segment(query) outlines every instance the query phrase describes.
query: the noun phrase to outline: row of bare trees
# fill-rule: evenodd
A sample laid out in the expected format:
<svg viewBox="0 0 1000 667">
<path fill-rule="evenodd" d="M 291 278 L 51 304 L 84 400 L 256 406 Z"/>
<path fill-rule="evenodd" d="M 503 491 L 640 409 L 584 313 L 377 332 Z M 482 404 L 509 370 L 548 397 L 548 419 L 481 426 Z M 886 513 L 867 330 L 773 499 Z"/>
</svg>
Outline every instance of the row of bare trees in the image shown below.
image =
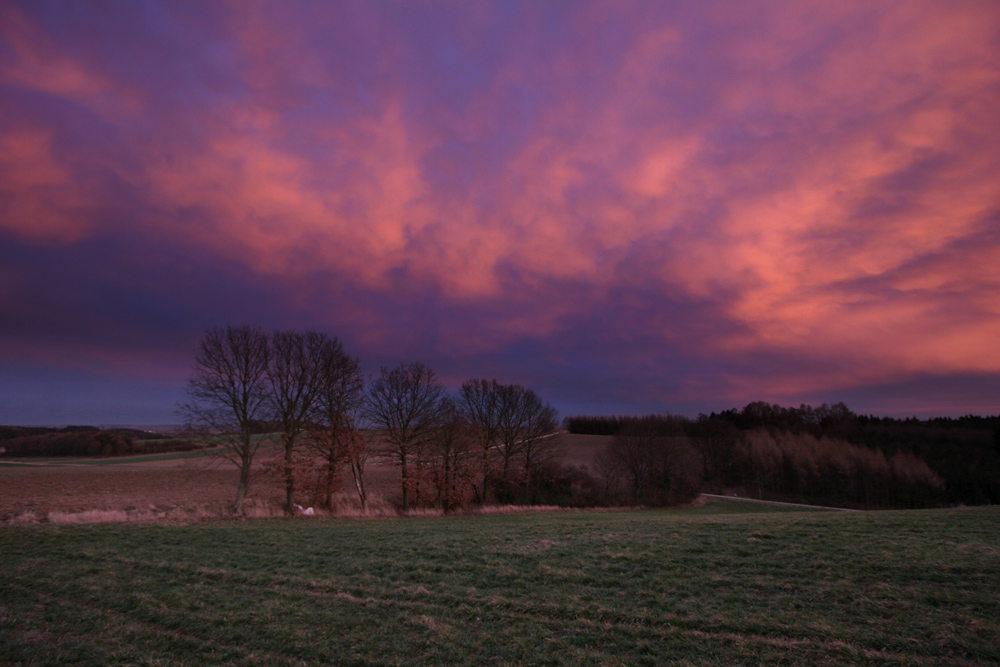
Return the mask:
<svg viewBox="0 0 1000 667">
<path fill-rule="evenodd" d="M 494 379 L 473 379 L 463 383 L 458 397 L 450 397 L 431 369 L 418 362 L 383 370 L 373 381 L 368 393 L 368 424 L 382 438 L 382 450 L 393 457 L 401 472 L 401 506 L 405 510 L 414 505 L 432 503 L 449 510 L 467 503 L 532 501 L 534 486 L 532 475 L 540 466 L 558 455 L 556 411 L 533 391 L 517 384 L 503 384 Z"/>
<path fill-rule="evenodd" d="M 291 515 L 295 507 L 296 488 L 307 476 L 315 499 L 329 507 L 346 467 L 350 471 L 363 511 L 369 506 L 364 469 L 373 455 L 391 459 L 400 470 L 401 509 L 432 502 L 447 510 L 469 502 L 531 500 L 535 486 L 533 475 L 558 454 L 556 411 L 527 387 L 478 378 L 464 383 L 458 396 L 450 396 L 433 371 L 420 362 L 384 368 L 367 385 L 357 359 L 346 354 L 339 339 L 318 332 L 279 331 L 269 334 L 251 325 L 208 330 L 196 350 L 194 371 L 188 387 L 189 401 L 178 409 L 191 429 L 216 439 L 224 455 L 240 468 L 235 507 L 240 510 L 250 481 L 258 449 L 269 436 L 261 431 L 277 434 L 282 450 L 280 469 L 285 485 L 285 512 Z"/>
<path fill-rule="evenodd" d="M 285 480 L 285 512 L 293 512 L 295 495 L 295 454 L 299 445 L 306 445 L 328 463 L 331 477 L 349 459 L 363 467 L 364 448 L 359 437 L 359 420 L 363 402 L 363 381 L 358 361 L 345 353 L 339 339 L 316 332 L 277 331 L 269 335 L 256 326 L 231 326 L 207 331 L 196 350 L 193 375 L 188 384 L 189 401 L 178 409 L 192 431 L 214 438 L 221 446 L 222 455 L 237 465 L 240 471 L 234 507 L 238 511 L 241 507 L 250 481 L 257 452 L 264 439 L 260 431 L 273 429 L 278 432 L 283 451 L 283 472 Z"/>
<path fill-rule="evenodd" d="M 559 457 L 560 451 L 555 440 L 556 412 L 551 406 L 545 403 L 531 390 L 515 384 L 500 384 L 496 380 L 474 379 L 462 384 L 460 395 L 460 404 L 471 425 L 478 462 L 477 484 L 473 488 L 476 502 L 486 502 L 492 490 L 504 501 L 514 501 L 514 474 L 517 469 L 523 474 L 522 483 L 526 490 L 528 503 L 534 488 L 532 475 L 541 466 Z M 499 453 L 500 465 L 494 465 L 493 452 Z"/>
</svg>

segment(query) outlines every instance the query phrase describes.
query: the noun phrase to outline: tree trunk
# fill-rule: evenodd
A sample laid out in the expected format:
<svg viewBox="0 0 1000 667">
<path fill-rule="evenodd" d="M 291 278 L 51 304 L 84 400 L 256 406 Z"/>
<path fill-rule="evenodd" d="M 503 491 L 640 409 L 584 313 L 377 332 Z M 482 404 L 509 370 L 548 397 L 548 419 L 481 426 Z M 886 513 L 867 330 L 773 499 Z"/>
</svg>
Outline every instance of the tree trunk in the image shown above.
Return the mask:
<svg viewBox="0 0 1000 667">
<path fill-rule="evenodd" d="M 292 466 L 292 458 L 294 441 L 289 439 L 285 444 L 285 467 L 284 465 L 286 495 L 285 512 L 286 516 L 292 516 L 294 513 L 294 474 Z"/>
<path fill-rule="evenodd" d="M 633 474 L 633 503 L 636 505 L 640 505 L 640 498 L 642 489 L 642 485 L 641 478 L 638 474 Z"/>
<path fill-rule="evenodd" d="M 241 474 L 241 477 L 238 483 L 236 498 L 233 507 L 233 513 L 237 514 L 241 513 L 243 500 L 245 492 L 245 483 Z"/>
<path fill-rule="evenodd" d="M 336 463 L 335 458 L 332 452 L 330 452 L 327 463 L 327 467 L 325 487 L 325 508 L 332 511 L 332 498 L 335 481 Z"/>
<path fill-rule="evenodd" d="M 251 459 L 244 457 L 241 462 L 240 475 L 238 484 L 236 497 L 233 508 L 234 514 L 239 514 L 242 510 L 242 504 L 249 484 Z"/>
<path fill-rule="evenodd" d="M 452 477 L 450 456 L 446 456 L 444 463 L 443 480 L 443 508 L 446 512 L 451 509 L 452 495 Z"/>
<path fill-rule="evenodd" d="M 407 457 L 402 454 L 400 455 L 401 471 L 402 510 L 405 512 L 409 510 L 408 497 L 408 490 L 409 482 L 407 466 Z"/>
<path fill-rule="evenodd" d="M 533 505 L 535 501 L 533 490 L 531 468 L 530 464 L 526 460 L 525 465 L 525 496 L 528 504 Z"/>
<path fill-rule="evenodd" d="M 482 488 L 481 492 L 477 492 L 479 504 L 486 504 L 488 496 L 489 474 L 489 460 L 490 448 L 483 448 L 482 467 Z"/>
<path fill-rule="evenodd" d="M 504 454 L 503 459 L 503 463 L 501 483 L 502 487 L 503 499 L 503 504 L 512 504 L 512 494 L 510 490 L 509 471 L 510 457 L 508 454 Z"/>
<path fill-rule="evenodd" d="M 368 510 L 367 495 L 364 483 L 363 471 L 360 465 L 356 462 L 351 461 L 351 465 L 352 477 L 353 477 L 361 505 L 362 513 L 367 514 Z"/>
<path fill-rule="evenodd" d="M 414 490 L 414 504 L 419 507 L 421 503 L 421 481 L 424 474 L 422 456 L 418 455 L 415 465 L 416 472 L 413 484 Z"/>
</svg>

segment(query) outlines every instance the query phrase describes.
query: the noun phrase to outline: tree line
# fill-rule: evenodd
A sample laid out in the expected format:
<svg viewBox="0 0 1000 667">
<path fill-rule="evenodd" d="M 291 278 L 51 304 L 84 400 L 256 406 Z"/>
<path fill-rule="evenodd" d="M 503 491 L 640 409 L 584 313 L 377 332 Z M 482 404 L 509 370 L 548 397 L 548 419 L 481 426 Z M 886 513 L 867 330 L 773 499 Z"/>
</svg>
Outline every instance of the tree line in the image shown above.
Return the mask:
<svg viewBox="0 0 1000 667">
<path fill-rule="evenodd" d="M 557 412 L 530 388 L 477 378 L 464 382 L 458 395 L 450 395 L 432 369 L 417 361 L 381 368 L 378 375 L 365 379 L 358 359 L 346 353 L 340 340 L 321 332 L 276 331 L 270 334 L 257 327 L 245 325 L 208 330 L 196 348 L 194 370 L 187 387 L 189 401 L 178 409 L 191 431 L 216 439 L 224 456 L 237 465 L 239 472 L 234 508 L 239 511 L 246 494 L 260 446 L 276 433 L 283 453 L 275 466 L 285 481 L 285 513 L 294 513 L 297 492 L 307 494 L 314 503 L 330 507 L 343 475 L 348 470 L 363 511 L 368 509 L 366 467 L 374 456 L 390 459 L 400 471 L 400 506 L 404 511 L 419 505 L 434 505 L 449 510 L 470 503 L 532 501 L 543 487 L 540 472 L 557 457 Z"/>
<path fill-rule="evenodd" d="M 709 491 L 737 490 L 763 498 L 867 508 L 892 507 L 926 507 L 950 504 L 990 504 L 1000 502 L 1000 417 L 967 416 L 958 418 L 902 419 L 856 415 L 844 404 L 786 407 L 755 401 L 744 407 L 687 419 L 675 415 L 567 417 L 563 424 L 570 432 L 616 436 L 599 460 L 600 475 L 610 495 L 627 501 L 676 494 L 691 484 Z M 678 464 L 668 465 L 673 461 L 686 461 L 690 469 Z M 666 473 L 675 470 L 672 481 Z"/>
<path fill-rule="evenodd" d="M 844 404 L 786 407 L 761 402 L 692 419 L 667 413 L 642 416 L 570 416 L 563 423 L 569 432 L 614 436 L 587 467 L 564 465 L 554 409 L 528 387 L 473 377 L 451 395 L 430 368 L 418 362 L 400 364 L 367 378 L 337 338 L 315 331 L 266 331 L 247 325 L 207 331 L 196 350 L 194 372 L 188 384 L 189 402 L 179 408 L 190 428 L 215 439 L 240 471 L 234 507 L 242 506 L 260 444 L 278 439 L 281 456 L 265 465 L 285 481 L 284 511 L 293 514 L 297 495 L 314 505 L 330 507 L 344 477 L 349 478 L 363 510 L 368 510 L 367 465 L 376 457 L 393 463 L 399 471 L 399 508 L 434 506 L 447 510 L 490 503 L 548 503 L 566 505 L 669 505 L 689 501 L 703 491 L 736 491 L 762 498 L 867 508 L 993 503 L 1000 501 L 1000 417 L 921 420 L 902 420 L 856 415 Z"/>
<path fill-rule="evenodd" d="M 1 426 L 0 431 L 0 456 L 17 457 L 109 457 L 195 450 L 203 446 L 188 440 L 170 439 L 163 435 L 129 428 L 103 429 L 92 426 L 69 426 L 58 428 Z"/>
</svg>

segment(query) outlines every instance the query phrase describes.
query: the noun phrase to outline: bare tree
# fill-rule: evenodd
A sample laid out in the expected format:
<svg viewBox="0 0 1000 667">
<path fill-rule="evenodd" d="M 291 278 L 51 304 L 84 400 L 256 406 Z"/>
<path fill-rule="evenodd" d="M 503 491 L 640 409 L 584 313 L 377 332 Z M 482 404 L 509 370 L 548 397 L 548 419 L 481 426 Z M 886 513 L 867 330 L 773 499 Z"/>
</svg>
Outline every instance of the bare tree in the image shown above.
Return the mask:
<svg viewBox="0 0 1000 667">
<path fill-rule="evenodd" d="M 526 399 L 527 390 L 520 385 L 514 384 L 500 385 L 499 394 L 500 408 L 499 412 L 497 449 L 501 458 L 500 483 L 504 502 L 511 502 L 511 465 L 515 458 L 520 452 L 523 441 L 523 431 L 528 403 Z"/>
<path fill-rule="evenodd" d="M 442 415 L 440 427 L 430 446 L 429 458 L 434 469 L 433 476 L 438 493 L 438 500 L 445 511 L 455 508 L 463 502 L 463 489 L 468 488 L 472 448 L 471 428 L 467 418 L 459 409 L 451 398 L 445 397 L 442 403 Z"/>
<path fill-rule="evenodd" d="M 364 380 L 358 360 L 346 354 L 338 338 L 327 338 L 321 347 L 316 377 L 316 394 L 314 400 L 308 446 L 322 461 L 324 503 L 327 508 L 332 508 L 332 496 L 344 466 L 349 465 L 363 511 L 367 511 L 367 497 L 364 481 L 364 469 L 368 458 L 367 442 L 362 432 L 363 416 L 365 405 Z"/>
<path fill-rule="evenodd" d="M 654 483 L 658 489 L 656 502 L 670 504 L 689 501 L 697 497 L 700 489 L 700 475 L 698 471 L 699 454 L 686 435 L 688 421 L 684 416 L 666 414 L 659 448 L 657 452 Z"/>
<path fill-rule="evenodd" d="M 533 472 L 539 467 L 556 461 L 562 454 L 562 445 L 560 437 L 556 432 L 557 412 L 550 404 L 544 402 L 531 390 L 526 390 L 521 397 L 521 408 L 522 420 L 519 453 L 524 472 L 524 481 L 528 503 L 534 503 L 534 485 Z"/>
<path fill-rule="evenodd" d="M 609 446 L 609 450 L 628 480 L 631 503 L 640 504 L 651 481 L 658 435 L 643 424 L 630 424 L 622 427 Z"/>
<path fill-rule="evenodd" d="M 604 485 L 602 490 L 604 502 L 608 504 L 616 504 L 622 502 L 621 484 L 626 475 L 622 459 L 617 453 L 614 443 L 601 449 L 595 456 L 594 463 L 597 472 Z"/>
<path fill-rule="evenodd" d="M 191 400 L 179 407 L 178 411 L 190 429 L 219 438 L 222 445 L 221 455 L 238 466 L 239 476 L 234 511 L 239 513 L 249 485 L 253 462 L 259 443 L 254 437 L 255 426 L 269 417 L 267 372 L 271 357 L 268 336 L 257 327 L 244 325 L 206 331 L 196 351 L 192 377 L 188 383 L 187 393 Z"/>
<path fill-rule="evenodd" d="M 629 501 L 636 504 L 666 504 L 687 495 L 696 485 L 688 479 L 688 472 L 693 468 L 691 447 L 684 436 L 684 417 L 669 415 L 651 415 L 646 417 L 629 419 L 623 423 L 608 450 L 606 465 L 611 469 L 615 467 L 622 471 L 629 487 Z"/>
<path fill-rule="evenodd" d="M 557 450 L 558 440 L 542 438 L 552 435 L 556 429 L 556 412 L 548 403 L 543 403 L 534 391 L 517 384 L 500 386 L 500 410 L 498 448 L 501 457 L 502 467 L 501 477 L 505 495 L 510 498 L 514 463 L 521 462 L 524 466 L 525 489 L 531 496 L 531 473 L 538 464 L 554 460 Z"/>
<path fill-rule="evenodd" d="M 440 423 L 444 388 L 431 369 L 418 362 L 407 365 L 401 364 L 394 369 L 382 368 L 379 377 L 371 382 L 368 398 L 368 417 L 373 427 L 381 430 L 387 449 L 399 463 L 401 472 L 402 510 L 409 510 L 409 492 L 413 482 L 408 464 L 421 453 L 422 449 L 434 435 Z"/>
<path fill-rule="evenodd" d="M 460 406 L 465 413 L 472 429 L 472 433 L 478 448 L 481 486 L 474 488 L 476 501 L 481 504 L 487 500 L 491 478 L 491 455 L 498 443 L 500 431 L 502 386 L 495 380 L 473 379 L 463 383 L 460 393 Z"/>
<path fill-rule="evenodd" d="M 286 515 L 293 515 L 295 485 L 293 460 L 295 449 L 301 435 L 306 431 L 318 387 L 318 374 L 322 356 L 329 340 L 326 334 L 315 332 L 276 331 L 271 338 L 271 362 L 268 367 L 269 400 L 273 416 L 281 429 L 281 439 L 284 450 L 284 472 L 286 493 L 285 508 Z"/>
<path fill-rule="evenodd" d="M 351 422 L 355 425 L 350 432 L 348 440 L 348 463 L 359 499 L 363 514 L 368 512 L 368 499 L 364 473 L 370 453 L 370 449 L 368 437 L 361 429 L 358 422 Z"/>
<path fill-rule="evenodd" d="M 486 502 L 493 477 L 498 476 L 500 494 L 505 501 L 511 500 L 514 469 L 517 463 L 524 463 L 526 489 L 531 495 L 531 473 L 538 465 L 551 459 L 556 449 L 556 440 L 544 441 L 541 437 L 554 433 L 556 412 L 551 406 L 542 402 L 534 391 L 517 384 L 500 384 L 495 380 L 473 379 L 463 384 L 460 395 L 461 405 L 473 430 L 479 453 L 481 486 L 475 489 L 477 502 Z M 499 472 L 494 472 L 491 459 L 495 450 L 499 456 Z"/>
</svg>

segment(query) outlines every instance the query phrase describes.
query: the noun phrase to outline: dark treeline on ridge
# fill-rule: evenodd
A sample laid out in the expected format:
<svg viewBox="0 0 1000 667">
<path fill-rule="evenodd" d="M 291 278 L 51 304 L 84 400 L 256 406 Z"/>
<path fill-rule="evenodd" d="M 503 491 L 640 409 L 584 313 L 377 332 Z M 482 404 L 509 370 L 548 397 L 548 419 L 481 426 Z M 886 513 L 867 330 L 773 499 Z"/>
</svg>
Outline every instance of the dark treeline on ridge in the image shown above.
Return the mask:
<svg viewBox="0 0 1000 667">
<path fill-rule="evenodd" d="M 741 410 L 733 409 L 689 419 L 673 415 L 619 416 L 574 416 L 565 418 L 563 426 L 572 433 L 615 436 L 613 448 L 640 432 L 663 440 L 683 438 L 701 465 L 699 483 L 702 490 L 724 492 L 733 490 L 764 498 L 868 508 L 885 507 L 925 507 L 959 504 L 992 504 L 1000 502 L 1000 418 L 969 415 L 957 418 L 907 419 L 856 415 L 841 402 L 833 405 L 786 407 L 754 401 Z"/>
<path fill-rule="evenodd" d="M 107 457 L 187 451 L 204 447 L 189 440 L 173 439 L 162 434 L 127 428 L 102 429 L 93 426 L 37 427 L 0 426 L 0 456 L 17 457 Z"/>
</svg>

